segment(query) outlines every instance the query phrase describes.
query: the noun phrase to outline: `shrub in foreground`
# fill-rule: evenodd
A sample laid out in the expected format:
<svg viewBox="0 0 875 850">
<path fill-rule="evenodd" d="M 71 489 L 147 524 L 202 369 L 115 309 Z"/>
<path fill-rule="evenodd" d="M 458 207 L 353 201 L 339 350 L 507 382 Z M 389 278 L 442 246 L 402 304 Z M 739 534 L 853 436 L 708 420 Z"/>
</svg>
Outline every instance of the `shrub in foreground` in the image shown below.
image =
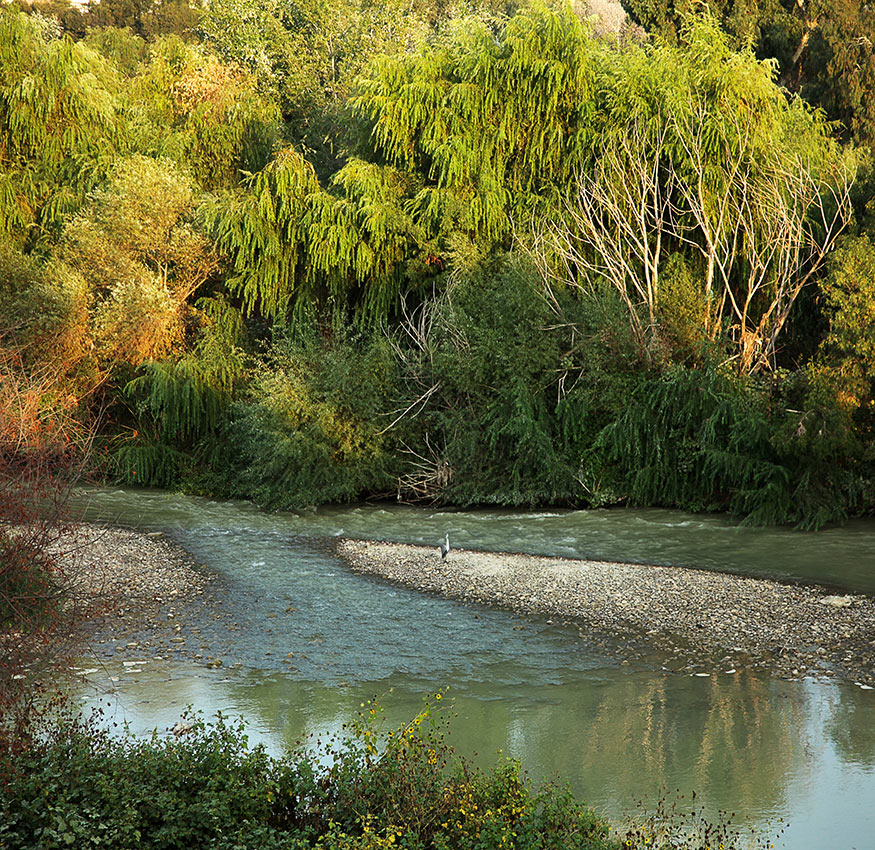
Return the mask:
<svg viewBox="0 0 875 850">
<path fill-rule="evenodd" d="M 341 737 L 309 748 L 303 746 L 276 759 L 259 746 L 249 749 L 241 724 L 228 723 L 221 715 L 208 724 L 199 719 L 178 725 L 170 736 L 114 736 L 74 721 L 57 722 L 40 736 L 30 735 L 28 749 L 0 750 L 0 848 L 151 848 L 230 850 L 564 850 L 702 850 L 713 847 L 734 850 L 748 846 L 727 818 L 711 824 L 700 811 L 658 809 L 618 837 L 607 823 L 566 792 L 551 786 L 536 788 L 520 775 L 519 763 L 505 759 L 486 772 L 455 755 L 444 739 L 445 720 L 437 711 L 444 694 L 437 693 L 407 726 L 383 732 L 379 707 L 369 701 Z"/>
<path fill-rule="evenodd" d="M 378 710 L 371 703 L 343 738 L 310 750 L 304 748 L 275 759 L 260 746 L 249 749 L 242 727 L 219 718 L 208 724 L 198 720 L 180 736 L 113 736 L 73 722 L 58 723 L 25 753 L 0 754 L 0 847 L 9 848 L 210 848 L 217 850 L 275 848 L 346 850 L 373 848 L 525 848 L 603 850 L 614 847 L 608 825 L 568 795 L 551 788 L 535 790 L 520 776 L 518 764 L 506 760 L 491 771 L 478 770 L 451 753 L 429 704 L 405 727 L 380 735 Z"/>
</svg>

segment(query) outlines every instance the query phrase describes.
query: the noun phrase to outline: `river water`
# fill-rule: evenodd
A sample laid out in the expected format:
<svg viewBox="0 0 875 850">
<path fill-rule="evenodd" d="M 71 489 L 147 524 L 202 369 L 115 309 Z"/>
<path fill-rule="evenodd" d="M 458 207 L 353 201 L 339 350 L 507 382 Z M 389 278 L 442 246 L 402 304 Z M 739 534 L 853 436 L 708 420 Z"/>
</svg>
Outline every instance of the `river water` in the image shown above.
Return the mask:
<svg viewBox="0 0 875 850">
<path fill-rule="evenodd" d="M 459 547 L 683 565 L 825 584 L 846 590 L 875 594 L 875 524 L 863 521 L 810 536 L 786 530 L 738 528 L 724 519 L 661 511 L 449 512 L 397 506 L 373 506 L 266 514 L 245 503 L 219 502 L 152 491 L 80 490 L 76 499 L 86 518 L 165 532 L 218 577 L 227 616 L 221 622 L 203 623 L 203 636 L 225 665 L 214 671 L 189 661 L 153 660 L 136 668 L 113 658 L 98 665 L 85 704 L 103 703 L 108 721 L 126 720 L 134 731 L 171 727 L 186 706 L 245 717 L 251 738 L 277 752 L 306 735 L 338 732 L 365 699 L 378 696 L 391 726 L 410 720 L 428 693 L 447 686 L 457 714 L 450 737 L 458 750 L 488 765 L 501 753 L 519 759 L 532 778 L 567 780 L 577 795 L 616 820 L 635 815 L 638 800 L 651 809 L 661 795 L 689 809 L 692 792 L 708 812 L 735 811 L 735 822 L 774 838 L 775 846 L 807 850 L 875 847 L 875 693 L 844 683 L 784 680 L 715 663 L 696 676 L 671 672 L 664 658 L 627 654 L 622 640 L 581 637 L 576 629 L 423 595 L 350 573 L 325 542 L 338 535 L 436 545 L 447 531 Z"/>
</svg>

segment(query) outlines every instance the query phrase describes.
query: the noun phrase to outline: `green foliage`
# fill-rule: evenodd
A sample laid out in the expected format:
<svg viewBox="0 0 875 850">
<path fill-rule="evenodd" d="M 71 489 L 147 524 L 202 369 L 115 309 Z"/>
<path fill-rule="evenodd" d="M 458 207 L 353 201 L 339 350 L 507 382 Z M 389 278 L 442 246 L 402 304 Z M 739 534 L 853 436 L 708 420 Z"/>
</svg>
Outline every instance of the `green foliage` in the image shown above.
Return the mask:
<svg viewBox="0 0 875 850">
<path fill-rule="evenodd" d="M 338 167 L 352 136 L 345 104 L 353 80 L 373 56 L 409 52 L 428 31 L 428 13 L 433 7 L 428 3 L 391 1 L 377 4 L 361 0 L 273 0 L 255 5 L 244 0 L 218 0 L 209 4 L 200 25 L 201 37 L 227 62 L 239 63 L 255 75 L 263 92 L 269 92 L 281 106 L 288 138 L 307 151 L 324 180 Z"/>
<path fill-rule="evenodd" d="M 106 403 L 114 450 L 108 468 L 124 480 L 239 494 L 276 507 L 385 495 L 468 504 L 609 504 L 622 500 L 730 510 L 755 520 L 815 524 L 872 507 L 874 392 L 872 382 L 871 163 L 841 155 L 824 120 L 781 85 L 825 106 L 863 141 L 869 133 L 872 12 L 852 3 L 716 0 L 709 15 L 688 0 L 629 0 L 638 16 L 665 36 L 648 44 L 597 40 L 569 7 L 412 3 L 357 0 L 218 0 L 208 5 L 107 0 L 74 19 L 62 0 L 49 0 L 37 10 L 0 9 L 0 429 L 32 442 L 72 438 L 89 404 Z M 857 232 L 821 267 L 852 204 Z M 768 378 L 734 380 L 717 361 Z M 861 177 L 852 195 L 843 181 L 857 161 Z M 195 16 L 205 43 L 186 42 Z M 524 247 L 539 269 L 518 259 Z"/>
<path fill-rule="evenodd" d="M 488 246 L 507 244 L 512 220 L 529 221 L 533 210 L 545 203 L 556 203 L 585 158 L 588 137 L 584 119 L 590 109 L 593 75 L 588 39 L 579 19 L 568 8 L 550 9 L 540 6 L 524 9 L 494 30 L 474 17 L 455 22 L 448 37 L 407 57 L 376 59 L 361 82 L 353 105 L 373 126 L 372 137 L 377 153 L 395 166 L 421 175 L 425 184 L 410 201 L 414 218 L 434 240 L 458 232 Z"/>
<path fill-rule="evenodd" d="M 822 305 L 829 326 L 818 351 L 805 370 L 803 413 L 798 416 L 793 433 L 796 453 L 800 446 L 820 460 L 821 467 L 813 481 L 826 486 L 840 474 L 844 474 L 843 499 L 851 511 L 870 510 L 875 492 L 875 446 L 872 441 L 875 424 L 875 384 L 872 377 L 872 365 L 875 360 L 875 272 L 875 244 L 865 235 L 848 238 L 832 255 L 827 274 L 821 284 Z"/>
<path fill-rule="evenodd" d="M 84 45 L 47 35 L 38 18 L 30 17 L 7 5 L 0 9 L 0 234 L 6 239 L 32 243 L 57 226 L 65 214 L 75 209 L 101 170 L 101 159 L 112 149 L 120 128 L 115 103 L 119 81 L 113 69 L 94 51 Z"/>
<path fill-rule="evenodd" d="M 194 188 L 189 178 L 170 161 L 137 156 L 118 160 L 106 189 L 93 193 L 89 205 L 66 225 L 59 253 L 65 266 L 84 281 L 89 294 L 90 331 L 97 354 L 107 367 L 123 362 L 136 365 L 162 356 L 183 338 L 187 300 L 216 269 L 212 248 L 193 224 Z"/>
<path fill-rule="evenodd" d="M 88 46 L 95 50 L 112 63 L 125 78 L 133 78 L 140 70 L 140 65 L 147 60 L 149 53 L 149 46 L 143 39 L 135 35 L 129 28 L 106 27 L 90 30 L 85 41 Z"/>
<path fill-rule="evenodd" d="M 4 243 L 0 248 L 0 344 L 7 346 L 14 345 L 23 345 L 43 335 L 42 328 L 38 330 L 36 326 L 43 323 L 53 324 L 47 314 L 51 315 L 52 309 L 46 310 L 48 300 L 44 294 L 46 287 L 45 272 L 41 263 Z"/>
<path fill-rule="evenodd" d="M 483 502 L 514 505 L 567 500 L 576 490 L 573 471 L 556 436 L 556 374 L 560 359 L 561 335 L 550 331 L 555 319 L 532 269 L 519 259 L 509 258 L 494 263 L 451 287 L 435 316 L 425 355 L 418 365 L 418 384 L 439 386 L 418 421 L 411 424 L 417 429 L 416 440 L 405 440 L 424 454 L 426 435 L 442 449 L 453 475 L 447 489 L 439 495 L 462 505 Z"/>
<path fill-rule="evenodd" d="M 851 213 L 847 186 L 852 172 L 819 116 L 797 99 L 789 101 L 773 78 L 773 67 L 747 51 L 734 52 L 713 18 L 686 18 L 680 45 L 635 45 L 602 51 L 598 59 L 592 121 L 597 139 L 590 168 L 581 173 L 565 210 L 551 217 L 544 253 L 565 283 L 588 290 L 600 279 L 608 280 L 623 297 L 643 354 L 653 360 L 675 357 L 671 342 L 721 341 L 742 373 L 774 368 L 778 343 L 797 295 L 817 270 Z"/>
<path fill-rule="evenodd" d="M 452 284 L 441 301 L 426 308 L 424 327 L 413 350 L 404 354 L 411 414 L 401 419 L 392 433 L 412 460 L 401 480 L 401 493 L 408 498 L 426 498 L 466 505 L 487 503 L 504 505 L 575 504 L 611 500 L 605 486 L 599 496 L 589 451 L 593 440 L 609 419 L 614 404 L 622 405 L 631 383 L 630 366 L 638 367 L 618 300 L 610 290 L 601 290 L 590 299 L 580 299 L 568 292 L 558 301 L 545 287 L 534 268 L 522 257 L 511 255 L 498 258 Z"/>
<path fill-rule="evenodd" d="M 130 483 L 155 486 L 176 485 L 194 463 L 214 451 L 214 445 L 227 420 L 228 411 L 246 371 L 247 359 L 243 348 L 245 333 L 238 311 L 221 298 L 205 298 L 198 301 L 196 316 L 200 324 L 198 336 L 192 348 L 179 358 L 149 361 L 142 366 L 139 374 L 125 385 L 124 394 L 133 411 L 137 425 L 132 437 L 114 451 L 113 464 L 116 476 Z"/>
<path fill-rule="evenodd" d="M 249 384 L 248 398 L 235 407 L 228 435 L 237 457 L 237 476 L 234 492 L 274 508 L 296 508 L 317 503 L 351 501 L 371 493 L 384 493 L 393 487 L 382 429 L 383 415 L 394 392 L 395 364 L 386 343 L 377 338 L 357 340 L 342 333 L 325 339 L 316 333 L 300 341 L 277 340 Z"/>
<path fill-rule="evenodd" d="M 619 464 L 625 473 L 631 500 L 638 504 L 678 506 L 693 510 L 730 509 L 755 521 L 780 521 L 791 507 L 787 471 L 776 463 L 769 441 L 766 413 L 756 392 L 746 392 L 742 384 L 726 373 L 713 368 L 700 372 L 678 368 L 642 386 L 623 414 L 599 435 L 609 461 Z"/>
<path fill-rule="evenodd" d="M 599 435 L 597 447 L 622 479 L 632 503 L 694 510 L 726 510 L 752 524 L 794 523 L 803 528 L 818 528 L 857 509 L 868 484 L 850 460 L 840 435 L 825 432 L 830 416 L 810 403 L 805 413 L 785 407 L 793 381 L 771 387 L 742 379 L 708 364 L 701 370 L 674 368 L 662 377 L 640 385 L 624 412 Z"/>
<path fill-rule="evenodd" d="M 443 696 L 439 693 L 409 724 L 386 733 L 380 729 L 378 709 L 369 701 L 361 718 L 338 740 L 316 752 L 296 751 L 274 760 L 261 747 L 249 748 L 241 725 L 228 724 L 220 715 L 211 725 L 195 719 L 182 738 L 113 738 L 68 724 L 12 762 L 8 754 L 0 754 L 5 786 L 0 802 L 0 842 L 11 850 L 32 847 L 34 840 L 47 850 L 69 846 L 159 850 L 207 846 L 221 850 L 386 850 L 398 846 L 416 850 L 503 848 L 514 850 L 617 850 L 606 823 L 571 797 L 552 788 L 534 789 L 520 777 L 519 764 L 503 760 L 491 771 L 480 771 L 456 756 L 444 741 L 445 722 L 434 713 Z"/>
<path fill-rule="evenodd" d="M 198 723 L 184 742 L 157 738 L 113 740 L 101 734 L 89 735 L 74 726 L 59 729 L 45 747 L 24 756 L 21 764 L 3 766 L 14 778 L 14 792 L 8 787 L 3 796 L 0 838 L 8 848 L 32 847 L 35 840 L 42 847 L 180 848 L 188 846 L 255 847 L 271 808 L 269 796 L 274 786 L 271 761 L 261 749 L 248 750 L 241 730 L 219 719 L 211 728 Z"/>
<path fill-rule="evenodd" d="M 875 241 L 866 234 L 848 239 L 832 254 L 828 276 L 820 285 L 825 308 L 830 322 L 829 330 L 823 342 L 824 353 L 835 360 L 844 361 L 862 377 L 869 377 L 870 368 L 875 359 Z M 852 394 L 856 387 L 854 382 L 844 388 Z"/>
<path fill-rule="evenodd" d="M 810 0 L 804 3 L 787 0 L 710 0 L 708 7 L 732 38 L 734 47 L 753 46 L 760 58 L 774 60 L 779 68 L 781 82 L 791 91 L 799 94 L 814 106 L 824 109 L 831 120 L 842 122 L 842 134 L 870 146 L 875 138 L 875 98 L 875 64 L 872 60 L 872 42 L 875 37 L 875 12 L 868 6 L 855 0 Z M 672 43 L 678 40 L 685 17 L 698 7 L 696 0 L 625 0 L 624 4 L 637 22 L 649 32 Z"/>
<path fill-rule="evenodd" d="M 190 36 L 201 16 L 201 4 L 196 0 L 130 0 L 100 0 L 100 2 L 90 2 L 83 13 L 85 28 L 101 30 L 111 28 L 128 29 L 141 38 L 150 41 L 165 35 Z"/>
<path fill-rule="evenodd" d="M 249 313 L 258 310 L 268 318 L 281 320 L 293 311 L 300 319 L 314 306 L 342 310 L 358 304 L 361 318 L 375 325 L 392 311 L 405 284 L 402 265 L 417 244 L 417 232 L 402 206 L 410 180 L 406 175 L 353 160 L 334 180 L 338 195 L 321 189 L 312 166 L 299 152 L 287 147 L 262 171 L 251 178 L 248 191 L 226 196 L 204 214 L 220 250 L 231 258 L 233 273 L 226 283 L 231 291 L 240 295 Z"/>
<path fill-rule="evenodd" d="M 245 174 L 257 171 L 268 161 L 279 134 L 279 114 L 275 104 L 257 91 L 255 78 L 236 65 L 224 63 L 201 47 L 185 44 L 176 37 L 167 37 L 150 46 L 149 60 L 131 81 L 127 99 L 132 115 L 147 122 L 138 130 L 145 136 L 136 143 L 145 151 L 160 153 L 173 159 L 192 174 L 202 188 L 213 191 L 238 186 Z"/>
</svg>

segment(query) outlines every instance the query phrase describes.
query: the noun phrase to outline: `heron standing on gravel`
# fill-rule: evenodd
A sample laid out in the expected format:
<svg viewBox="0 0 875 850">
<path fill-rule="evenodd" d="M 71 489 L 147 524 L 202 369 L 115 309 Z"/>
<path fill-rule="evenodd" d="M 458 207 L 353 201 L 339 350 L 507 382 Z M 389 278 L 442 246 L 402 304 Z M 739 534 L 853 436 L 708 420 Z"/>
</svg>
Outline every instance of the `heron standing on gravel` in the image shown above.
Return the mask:
<svg viewBox="0 0 875 850">
<path fill-rule="evenodd" d="M 451 549 L 449 540 L 448 531 L 445 536 L 445 541 L 440 544 L 441 559 L 445 559 L 446 558 Z"/>
</svg>

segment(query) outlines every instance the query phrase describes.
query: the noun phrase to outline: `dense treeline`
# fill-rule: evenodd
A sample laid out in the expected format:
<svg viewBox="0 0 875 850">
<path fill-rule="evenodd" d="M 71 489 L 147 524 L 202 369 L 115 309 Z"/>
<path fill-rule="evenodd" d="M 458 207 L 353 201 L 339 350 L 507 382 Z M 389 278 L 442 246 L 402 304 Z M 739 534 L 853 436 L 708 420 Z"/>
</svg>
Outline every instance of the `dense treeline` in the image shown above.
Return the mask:
<svg viewBox="0 0 875 850">
<path fill-rule="evenodd" d="M 273 508 L 381 497 L 472 505 L 602 505 L 631 503 L 729 511 L 753 521 L 818 526 L 874 507 L 875 193 L 870 144 L 875 130 L 875 16 L 857 4 L 758 3 L 750 15 L 733 3 L 630 2 L 628 20 L 604 3 L 587 8 L 521 3 L 466 4 L 216 0 L 208 5 L 108 0 L 79 9 L 56 1 L 0 9 L 0 435 L 5 453 L 64 454 L 98 429 L 97 470 L 120 480 L 250 498 Z"/>
</svg>

